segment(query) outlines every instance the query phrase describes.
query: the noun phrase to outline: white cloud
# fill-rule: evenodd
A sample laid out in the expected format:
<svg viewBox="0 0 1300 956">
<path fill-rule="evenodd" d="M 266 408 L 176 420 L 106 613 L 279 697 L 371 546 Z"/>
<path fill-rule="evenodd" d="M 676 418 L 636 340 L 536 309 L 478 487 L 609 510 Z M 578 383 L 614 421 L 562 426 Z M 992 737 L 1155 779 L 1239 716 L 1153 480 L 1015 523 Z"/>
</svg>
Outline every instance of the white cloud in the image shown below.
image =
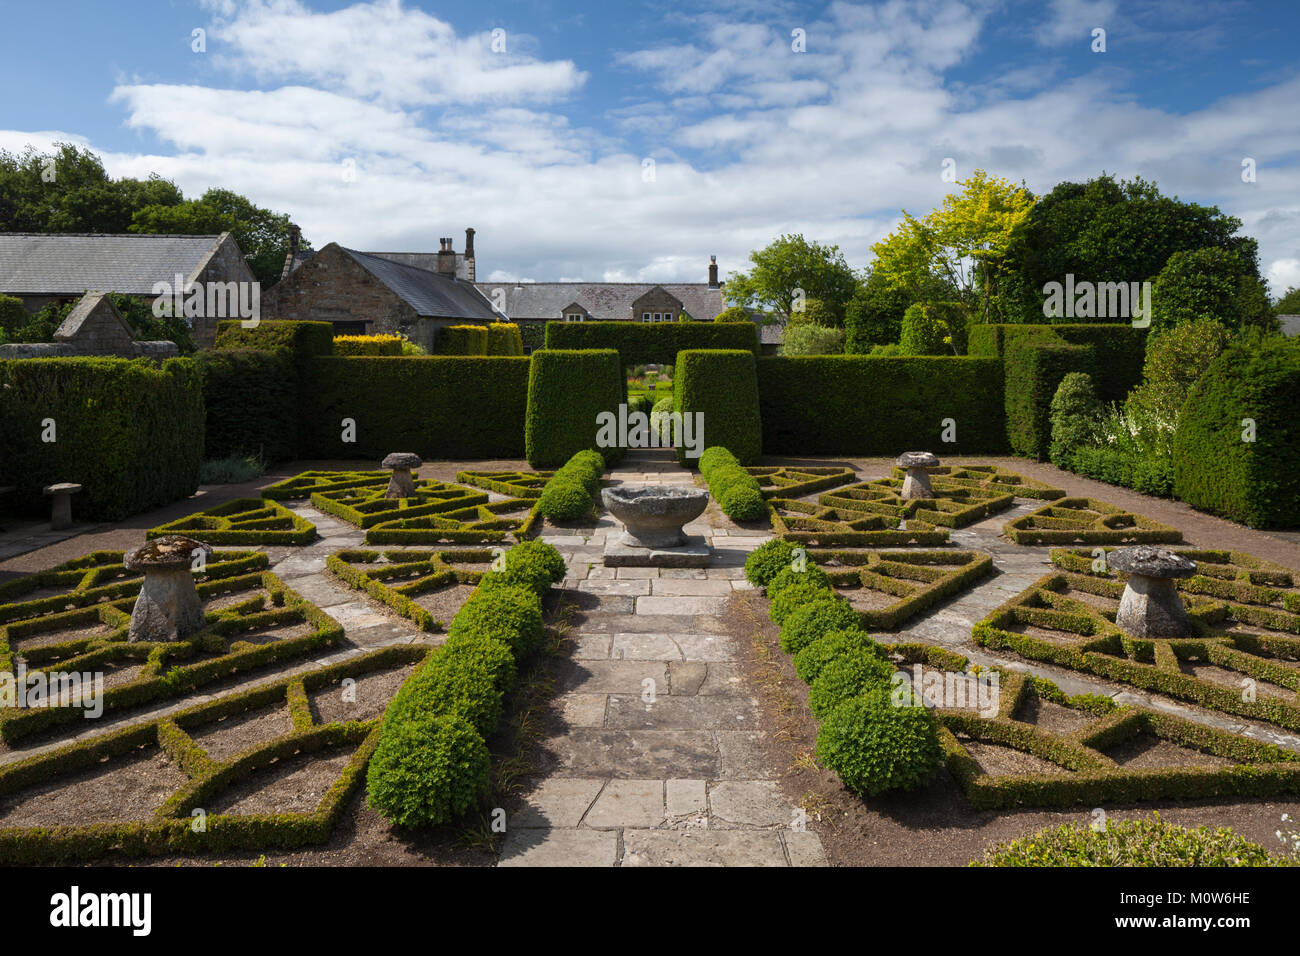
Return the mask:
<svg viewBox="0 0 1300 956">
<path fill-rule="evenodd" d="M 1117 5 L 1116 0 L 1051 0 L 1048 17 L 1036 30 L 1036 37 L 1042 45 L 1057 46 L 1075 42 L 1085 49 L 1092 43 L 1091 31 L 1096 28 L 1114 30 Z"/>
</svg>

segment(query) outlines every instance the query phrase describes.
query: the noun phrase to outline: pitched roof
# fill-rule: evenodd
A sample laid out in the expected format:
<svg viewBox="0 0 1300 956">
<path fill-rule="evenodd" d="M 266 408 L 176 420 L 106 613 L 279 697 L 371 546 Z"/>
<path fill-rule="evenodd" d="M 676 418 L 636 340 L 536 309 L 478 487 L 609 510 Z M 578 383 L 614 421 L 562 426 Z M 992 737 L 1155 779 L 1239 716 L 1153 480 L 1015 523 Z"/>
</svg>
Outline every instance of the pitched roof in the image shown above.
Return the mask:
<svg viewBox="0 0 1300 956">
<path fill-rule="evenodd" d="M 430 271 L 437 271 L 438 252 L 372 252 L 366 254 Z M 455 253 L 456 264 L 455 273 L 457 279 L 467 280 L 470 278 L 468 261 L 463 253 Z"/>
<path fill-rule="evenodd" d="M 72 295 L 91 291 L 108 291 L 131 295 L 152 295 L 154 284 L 161 281 L 173 283 L 177 274 L 190 278 L 225 235 L 153 235 L 0 233 L 0 293 L 28 295 Z"/>
<path fill-rule="evenodd" d="M 417 315 L 424 317 L 459 318 L 483 321 L 493 321 L 501 319 L 489 303 L 470 282 L 445 276 L 432 271 L 372 254 L 339 247 L 414 309 Z"/>
<path fill-rule="evenodd" d="M 498 282 L 476 282 L 479 291 L 491 301 L 497 289 L 504 295 L 504 311 L 512 320 L 529 319 L 561 320 L 564 307 L 576 302 L 583 306 L 594 320 L 631 320 L 633 301 L 659 286 L 681 301 L 685 310 L 692 318 L 703 321 L 711 320 L 723 310 L 722 289 L 703 283 Z"/>
<path fill-rule="evenodd" d="M 1279 319 L 1282 333 L 1289 336 L 1300 336 L 1300 315 L 1279 315 Z"/>
<path fill-rule="evenodd" d="M 115 322 L 123 328 L 131 339 L 136 337 L 105 292 L 89 292 L 79 300 L 56 330 L 53 337 L 57 341 L 64 341 L 75 338 L 81 331 L 86 322 L 102 304 L 106 307 L 104 322 Z"/>
</svg>

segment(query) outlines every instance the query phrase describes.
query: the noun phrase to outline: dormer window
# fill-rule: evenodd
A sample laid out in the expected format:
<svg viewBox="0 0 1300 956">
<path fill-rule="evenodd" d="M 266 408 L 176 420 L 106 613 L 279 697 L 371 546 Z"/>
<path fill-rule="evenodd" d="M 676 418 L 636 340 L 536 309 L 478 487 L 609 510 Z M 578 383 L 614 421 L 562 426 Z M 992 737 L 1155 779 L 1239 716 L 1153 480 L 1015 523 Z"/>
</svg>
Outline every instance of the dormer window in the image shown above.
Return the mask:
<svg viewBox="0 0 1300 956">
<path fill-rule="evenodd" d="M 584 314 L 576 312 L 572 312 L 570 313 L 566 313 L 564 318 L 566 322 L 580 322 L 584 321 Z"/>
</svg>

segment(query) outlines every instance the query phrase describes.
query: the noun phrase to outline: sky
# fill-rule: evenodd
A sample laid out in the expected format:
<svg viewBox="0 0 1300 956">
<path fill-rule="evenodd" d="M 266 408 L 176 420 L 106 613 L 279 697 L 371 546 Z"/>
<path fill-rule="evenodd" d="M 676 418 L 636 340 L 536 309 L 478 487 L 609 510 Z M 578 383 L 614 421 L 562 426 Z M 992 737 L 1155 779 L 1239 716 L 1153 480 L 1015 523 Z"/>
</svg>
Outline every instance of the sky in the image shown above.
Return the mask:
<svg viewBox="0 0 1300 956">
<path fill-rule="evenodd" d="M 838 245 L 854 268 L 868 265 L 871 245 L 896 227 L 901 209 L 921 215 L 935 206 L 977 167 L 1039 193 L 1104 172 L 1156 181 L 1163 192 L 1234 214 L 1260 243 L 1260 266 L 1275 295 L 1300 283 L 1300 72 L 1293 53 L 1300 13 L 1296 0 L 884 0 L 880 2 L 561 0 L 65 0 L 1 0 L 0 150 L 72 142 L 98 152 L 112 176 L 162 175 L 195 197 L 211 186 L 233 189 L 261 205 L 290 215 L 317 249 L 330 242 L 369 251 L 436 251 L 443 235 L 462 248 L 465 227 L 474 226 L 479 280 L 705 281 L 709 255 L 717 255 L 722 274 L 746 268 L 748 254 L 784 232 Z"/>
</svg>

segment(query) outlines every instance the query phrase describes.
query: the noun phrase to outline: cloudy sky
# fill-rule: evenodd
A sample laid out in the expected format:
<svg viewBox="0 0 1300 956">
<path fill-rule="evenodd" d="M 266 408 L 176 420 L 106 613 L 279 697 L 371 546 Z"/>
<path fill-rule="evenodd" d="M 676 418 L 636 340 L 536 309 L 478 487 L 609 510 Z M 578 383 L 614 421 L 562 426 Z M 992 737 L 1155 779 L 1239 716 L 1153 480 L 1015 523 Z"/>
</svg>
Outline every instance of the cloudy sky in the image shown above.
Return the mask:
<svg viewBox="0 0 1300 956">
<path fill-rule="evenodd" d="M 901 208 L 924 214 L 953 186 L 942 177 L 946 158 L 962 179 L 978 166 L 1044 193 L 1060 180 L 1088 178 L 1102 171 L 1155 180 L 1165 192 L 1232 212 L 1261 243 L 1261 264 L 1276 294 L 1300 282 L 1300 76 L 1294 54 L 1300 7 L 1294 0 L 885 0 L 881 2 L 562 0 L 138 0 L 2 1 L 8 35 L 1 60 L 0 149 L 72 140 L 100 153 L 112 175 L 165 175 L 193 196 L 216 184 L 291 215 L 318 248 L 330 241 L 368 250 L 437 250 L 437 238 L 475 226 L 480 279 L 703 280 L 710 253 L 727 273 L 782 231 L 839 244 L 854 267 L 868 264 L 870 244 L 891 230 Z M 1254 160 L 1255 182 L 1242 182 L 1245 159 Z M 1097 29 L 1104 30 L 1105 52 L 1093 51 Z"/>
</svg>

